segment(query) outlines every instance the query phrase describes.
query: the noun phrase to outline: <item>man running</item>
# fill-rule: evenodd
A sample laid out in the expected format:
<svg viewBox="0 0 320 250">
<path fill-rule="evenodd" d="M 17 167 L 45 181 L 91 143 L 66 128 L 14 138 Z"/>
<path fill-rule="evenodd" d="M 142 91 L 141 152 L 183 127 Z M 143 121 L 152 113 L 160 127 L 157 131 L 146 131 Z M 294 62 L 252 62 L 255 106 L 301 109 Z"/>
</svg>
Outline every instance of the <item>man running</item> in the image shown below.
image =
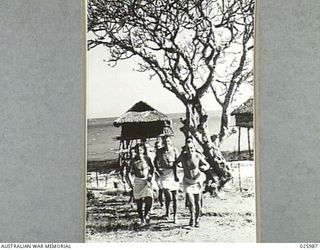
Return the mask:
<svg viewBox="0 0 320 250">
<path fill-rule="evenodd" d="M 177 221 L 177 191 L 179 188 L 179 182 L 175 181 L 173 170 L 173 165 L 176 160 L 178 156 L 178 152 L 176 148 L 173 147 L 170 137 L 164 137 L 163 140 L 163 147 L 160 149 L 158 151 L 154 161 L 155 167 L 159 175 L 159 177 L 164 194 L 165 198 L 166 213 L 165 215 L 166 219 L 170 220 L 170 205 L 172 200 L 173 210 L 173 222 L 176 223 Z"/>
<path fill-rule="evenodd" d="M 154 171 L 154 167 L 149 157 L 145 155 L 145 147 L 141 144 L 137 144 L 135 148 L 136 150 L 136 156 L 131 160 L 130 165 L 130 171 L 128 171 L 128 177 L 130 186 L 133 187 L 133 197 L 137 204 L 137 208 L 139 217 L 141 221 L 141 225 L 149 224 L 150 220 L 149 213 L 152 206 L 153 199 L 152 178 Z M 132 173 L 135 177 L 132 185 L 132 178 L 133 180 Z M 143 212 L 143 205 L 145 202 L 144 213 Z"/>
<path fill-rule="evenodd" d="M 190 212 L 190 219 L 189 226 L 194 227 L 192 226 L 199 227 L 202 205 L 202 194 L 204 186 L 205 174 L 200 171 L 205 171 L 209 169 L 209 165 L 202 154 L 196 151 L 195 145 L 192 140 L 188 140 L 186 144 L 185 149 L 174 163 L 174 170 L 175 180 L 179 181 L 177 174 L 177 164 L 181 163 L 183 170 L 184 174 L 183 181 L 183 187 L 186 194 L 187 201 Z"/>
</svg>

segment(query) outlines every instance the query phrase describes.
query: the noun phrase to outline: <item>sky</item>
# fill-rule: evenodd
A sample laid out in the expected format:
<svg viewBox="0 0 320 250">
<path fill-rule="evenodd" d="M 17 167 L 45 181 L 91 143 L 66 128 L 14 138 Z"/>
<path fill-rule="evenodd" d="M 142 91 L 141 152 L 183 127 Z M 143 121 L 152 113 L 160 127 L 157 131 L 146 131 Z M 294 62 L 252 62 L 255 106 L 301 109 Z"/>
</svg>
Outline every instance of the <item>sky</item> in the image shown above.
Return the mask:
<svg viewBox="0 0 320 250">
<path fill-rule="evenodd" d="M 185 112 L 185 107 L 175 95 L 161 85 L 160 80 L 155 76 L 150 80 L 150 72 L 138 72 L 137 58 L 134 57 L 126 60 L 119 61 L 115 67 L 110 67 L 107 61 L 110 56 L 107 48 L 102 46 L 98 46 L 87 52 L 87 118 L 117 117 L 123 114 L 136 103 L 140 101 L 146 102 L 151 106 L 163 113 L 178 113 Z M 236 68 L 241 56 L 242 48 L 241 44 L 234 42 L 231 47 L 225 50 L 226 54 L 217 64 L 215 70 L 216 78 L 225 79 L 224 76 L 229 75 Z M 253 87 L 249 84 L 241 84 L 234 102 L 235 107 L 246 101 L 249 97 L 253 95 Z M 216 101 L 213 94 L 210 90 L 201 100 L 205 111 L 221 110 L 221 106 Z M 225 28 L 216 28 L 214 32 L 217 46 L 224 44 L 230 40 L 230 31 Z M 179 34 L 177 42 L 183 47 L 191 41 L 194 35 L 192 30 L 181 30 Z M 223 96 L 225 95 L 225 87 L 216 90 Z M 246 55 L 252 58 L 251 63 L 253 68 L 253 50 Z M 88 38 L 93 34 L 88 33 Z M 218 84 L 214 85 L 218 88 Z"/>
<path fill-rule="evenodd" d="M 160 82 L 156 76 L 150 80 L 149 72 L 140 72 L 133 70 L 137 68 L 137 64 L 136 59 L 129 59 L 118 63 L 116 67 L 107 66 L 108 54 L 107 49 L 101 46 L 99 46 L 87 52 L 87 55 L 87 113 L 88 118 L 117 117 L 124 113 L 138 101 L 145 101 L 151 106 L 163 113 L 175 113 L 186 112 L 183 104 L 169 91 L 163 88 Z M 220 106 L 215 102 L 213 94 L 208 94 L 204 99 L 204 106 L 207 111 L 212 110 L 220 110 Z"/>
</svg>

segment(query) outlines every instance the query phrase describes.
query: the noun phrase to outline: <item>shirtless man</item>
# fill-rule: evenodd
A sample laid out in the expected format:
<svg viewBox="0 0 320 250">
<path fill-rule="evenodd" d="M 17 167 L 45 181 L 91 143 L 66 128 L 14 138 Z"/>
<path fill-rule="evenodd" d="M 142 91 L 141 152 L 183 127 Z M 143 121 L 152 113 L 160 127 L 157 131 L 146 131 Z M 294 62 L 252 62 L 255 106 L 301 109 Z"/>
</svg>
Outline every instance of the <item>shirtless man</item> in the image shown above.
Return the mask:
<svg viewBox="0 0 320 250">
<path fill-rule="evenodd" d="M 177 191 L 179 188 L 179 182 L 175 181 L 173 170 L 173 164 L 178 157 L 178 153 L 177 149 L 173 147 L 170 137 L 165 137 L 163 140 L 163 144 L 164 146 L 160 149 L 158 151 L 154 161 L 155 167 L 159 175 L 159 177 L 164 194 L 165 198 L 166 213 L 165 215 L 166 219 L 170 220 L 170 205 L 172 200 L 173 210 L 173 222 L 176 223 L 177 221 Z"/>
<path fill-rule="evenodd" d="M 136 150 L 136 156 L 131 160 L 130 165 L 130 171 L 128 171 L 128 177 L 130 186 L 133 187 L 133 196 L 137 204 L 137 208 L 139 217 L 141 221 L 141 225 L 145 225 L 145 223 L 149 224 L 150 220 L 149 213 L 152 206 L 153 198 L 152 180 L 152 176 L 154 171 L 154 167 L 149 157 L 145 155 L 145 147 L 141 144 L 137 144 L 135 148 Z M 133 180 L 132 173 L 135 177 L 132 185 L 132 178 Z M 143 214 L 143 204 L 145 203 L 144 210 Z"/>
<path fill-rule="evenodd" d="M 189 226 L 194 227 L 192 226 L 199 227 L 202 205 L 202 195 L 205 178 L 205 174 L 201 172 L 209 169 L 209 165 L 202 154 L 196 151 L 195 145 L 192 140 L 188 140 L 185 149 L 174 163 L 174 170 L 175 180 L 179 181 L 177 174 L 177 164 L 181 163 L 183 170 L 184 174 L 183 183 L 184 191 L 186 194 L 188 205 L 190 212 L 190 219 Z"/>
</svg>

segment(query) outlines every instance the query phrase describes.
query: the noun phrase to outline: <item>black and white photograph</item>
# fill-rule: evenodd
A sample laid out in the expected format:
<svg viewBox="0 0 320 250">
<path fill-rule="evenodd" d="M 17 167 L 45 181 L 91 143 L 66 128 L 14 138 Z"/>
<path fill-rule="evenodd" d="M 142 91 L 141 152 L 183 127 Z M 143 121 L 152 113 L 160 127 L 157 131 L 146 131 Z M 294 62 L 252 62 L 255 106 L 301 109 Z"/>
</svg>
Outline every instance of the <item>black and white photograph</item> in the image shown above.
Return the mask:
<svg viewBox="0 0 320 250">
<path fill-rule="evenodd" d="M 254 74 L 255 0 L 87 0 L 87 158 L 86 181 L 86 242 L 256 242 L 256 201 L 254 111 Z"/>
</svg>

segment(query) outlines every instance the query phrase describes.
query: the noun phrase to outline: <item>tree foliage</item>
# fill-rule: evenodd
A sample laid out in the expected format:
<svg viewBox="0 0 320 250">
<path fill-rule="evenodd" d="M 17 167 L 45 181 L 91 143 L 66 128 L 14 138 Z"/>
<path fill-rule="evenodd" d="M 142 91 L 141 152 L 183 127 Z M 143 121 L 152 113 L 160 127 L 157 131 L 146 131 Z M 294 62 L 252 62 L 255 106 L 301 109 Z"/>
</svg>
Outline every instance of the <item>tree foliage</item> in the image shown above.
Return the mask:
<svg viewBox="0 0 320 250">
<path fill-rule="evenodd" d="M 186 106 L 186 117 L 183 121 L 184 125 L 182 129 L 186 136 L 192 135 L 203 148 L 206 154 L 214 162 L 217 156 L 221 158 L 219 147 L 225 138 L 231 133 L 229 124 L 230 108 L 239 87 L 243 82 L 252 82 L 252 56 L 254 24 L 254 0 L 88 0 L 88 50 L 100 45 L 109 49 L 111 55 L 110 60 L 115 66 L 118 61 L 128 59 L 135 56 L 140 58 L 139 71 L 146 71 L 159 78 L 162 85 L 174 94 Z M 207 124 L 208 118 L 202 104 L 203 96 L 212 91 L 215 100 L 222 107 L 221 126 L 219 133 L 211 136 Z"/>
</svg>

